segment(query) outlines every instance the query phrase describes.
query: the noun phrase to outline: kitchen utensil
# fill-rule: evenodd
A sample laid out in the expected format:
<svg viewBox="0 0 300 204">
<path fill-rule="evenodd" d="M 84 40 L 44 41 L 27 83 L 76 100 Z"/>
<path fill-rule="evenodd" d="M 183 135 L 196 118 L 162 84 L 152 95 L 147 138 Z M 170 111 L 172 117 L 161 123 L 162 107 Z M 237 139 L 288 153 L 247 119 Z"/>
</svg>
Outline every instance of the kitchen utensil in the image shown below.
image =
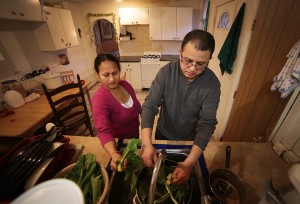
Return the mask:
<svg viewBox="0 0 300 204">
<path fill-rule="evenodd" d="M 54 89 L 58 87 L 63 85 L 61 78 L 61 77 L 60 73 L 48 73 L 43 75 L 43 79 L 47 88 L 50 89 Z"/>
<path fill-rule="evenodd" d="M 54 138 L 49 139 L 48 137 L 53 131 L 57 129 L 56 127 L 52 127 L 49 132 L 46 133 L 45 137 L 31 143 L 35 143 L 29 148 L 22 152 L 22 151 L 16 154 L 15 159 L 10 161 L 6 167 L 1 173 L 0 180 L 0 192 L 1 198 L 7 198 L 11 197 L 18 192 L 28 177 L 41 163 L 47 156 L 51 147 L 53 143 Z"/>
<path fill-rule="evenodd" d="M 22 194 L 14 200 L 13 199 L 12 204 L 36 204 L 47 203 L 64 204 L 68 203 L 77 204 L 84 204 L 84 198 L 81 190 L 78 185 L 77 185 L 73 182 L 69 180 L 60 178 L 62 179 L 55 179 L 51 180 L 41 183 Z"/>
<path fill-rule="evenodd" d="M 5 92 L 4 97 L 4 98 L 9 105 L 10 106 L 13 108 L 18 108 L 24 105 L 25 103 L 25 101 L 22 95 L 18 92 L 14 90 L 9 90 Z"/>
<path fill-rule="evenodd" d="M 225 168 L 223 169 L 217 169 L 212 172 L 209 179 L 209 184 L 212 191 L 217 198 L 222 201 L 229 204 L 234 203 L 241 203 L 244 201 L 246 194 L 246 190 L 243 181 L 236 175 L 231 171 L 229 169 L 230 162 L 231 148 L 232 147 L 228 146 L 226 148 L 226 157 Z"/>
</svg>

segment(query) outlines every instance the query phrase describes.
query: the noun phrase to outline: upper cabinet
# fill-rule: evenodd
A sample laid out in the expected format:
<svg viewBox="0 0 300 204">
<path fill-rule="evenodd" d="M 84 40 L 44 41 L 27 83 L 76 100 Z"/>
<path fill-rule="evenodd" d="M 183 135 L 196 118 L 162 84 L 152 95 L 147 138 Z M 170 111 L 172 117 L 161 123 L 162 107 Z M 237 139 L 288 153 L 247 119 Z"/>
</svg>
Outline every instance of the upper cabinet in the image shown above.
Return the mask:
<svg viewBox="0 0 300 204">
<path fill-rule="evenodd" d="M 78 41 L 75 28 L 72 17 L 71 13 L 69 10 L 45 6 L 46 22 L 38 25 L 34 25 L 34 33 L 38 43 L 41 51 L 51 51 L 63 49 L 78 45 Z"/>
<path fill-rule="evenodd" d="M 121 25 L 132 25 L 145 24 L 149 24 L 149 9 L 147 8 L 119 8 L 120 24 Z"/>
<path fill-rule="evenodd" d="M 39 0 L 1 0 L 0 3 L 0 18 L 5 19 L 21 20 L 28 21 L 42 21 L 42 9 Z"/>
<path fill-rule="evenodd" d="M 188 7 L 163 7 L 159 8 L 150 8 L 150 13 L 149 17 L 150 21 L 149 29 L 150 33 L 150 40 L 183 40 L 185 34 L 192 30 L 192 21 L 193 9 Z"/>
<path fill-rule="evenodd" d="M 150 40 L 161 40 L 162 34 L 162 30 L 161 13 L 161 8 L 157 7 L 153 7 L 155 8 L 149 8 L 149 24 Z"/>
</svg>

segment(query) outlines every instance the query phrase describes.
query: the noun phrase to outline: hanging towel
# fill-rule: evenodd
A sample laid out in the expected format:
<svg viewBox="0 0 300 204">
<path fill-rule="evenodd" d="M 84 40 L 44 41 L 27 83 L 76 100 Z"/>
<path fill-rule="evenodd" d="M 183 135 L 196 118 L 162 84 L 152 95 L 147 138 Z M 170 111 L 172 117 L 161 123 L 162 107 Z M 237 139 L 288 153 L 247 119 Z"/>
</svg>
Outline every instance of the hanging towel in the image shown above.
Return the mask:
<svg viewBox="0 0 300 204">
<path fill-rule="evenodd" d="M 239 38 L 241 31 L 244 14 L 245 7 L 245 3 L 243 3 L 235 19 L 227 36 L 218 56 L 218 58 L 220 61 L 220 66 L 222 74 L 223 75 L 225 71 L 230 74 L 232 74 L 233 70 L 233 64 L 235 60 L 236 56 Z"/>
<path fill-rule="evenodd" d="M 300 39 L 299 39 L 292 48 L 289 52 L 286 57 L 288 58 L 284 66 L 278 75 L 273 78 L 273 83 L 271 87 L 271 91 L 279 91 L 281 94 L 280 98 L 284 98 L 288 96 L 296 87 L 300 85 Z"/>
</svg>

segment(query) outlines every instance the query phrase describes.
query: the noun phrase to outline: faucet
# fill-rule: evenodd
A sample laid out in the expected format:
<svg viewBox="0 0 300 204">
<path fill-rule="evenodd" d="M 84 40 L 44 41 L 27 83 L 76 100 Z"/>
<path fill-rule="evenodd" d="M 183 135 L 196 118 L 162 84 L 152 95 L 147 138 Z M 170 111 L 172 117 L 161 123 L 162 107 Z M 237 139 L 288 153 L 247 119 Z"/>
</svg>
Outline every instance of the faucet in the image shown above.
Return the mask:
<svg viewBox="0 0 300 204">
<path fill-rule="evenodd" d="M 155 164 L 153 172 L 150 186 L 149 191 L 148 200 L 148 204 L 153 204 L 154 200 L 155 191 L 156 187 L 157 178 L 158 174 L 161 164 L 162 163 L 164 162 L 167 155 L 167 153 L 165 149 L 162 149 L 158 155 L 158 158 L 156 164 Z"/>
</svg>

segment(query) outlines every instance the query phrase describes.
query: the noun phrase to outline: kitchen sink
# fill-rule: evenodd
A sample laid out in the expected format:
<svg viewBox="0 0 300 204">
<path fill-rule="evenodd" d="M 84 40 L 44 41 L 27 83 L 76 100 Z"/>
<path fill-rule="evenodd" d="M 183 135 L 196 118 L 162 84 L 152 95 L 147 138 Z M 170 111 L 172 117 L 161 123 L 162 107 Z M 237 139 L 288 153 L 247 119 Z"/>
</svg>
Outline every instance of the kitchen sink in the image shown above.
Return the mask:
<svg viewBox="0 0 300 204">
<path fill-rule="evenodd" d="M 204 204 L 209 203 L 208 197 L 206 191 L 205 184 L 203 176 L 201 169 L 200 162 L 198 162 L 191 174 L 190 180 L 192 185 L 192 196 L 190 202 L 190 204 L 198 204 L 202 203 Z M 110 179 L 110 183 L 106 203 L 113 204 L 117 203 L 119 204 L 123 204 L 121 200 L 120 200 L 122 196 L 122 190 L 120 187 L 122 184 L 124 176 L 124 172 L 113 172 Z M 166 159 L 172 160 L 176 162 L 180 162 L 184 161 L 187 157 L 190 150 L 190 149 L 185 148 L 187 149 L 166 149 L 167 153 Z M 157 152 L 161 151 L 157 148 Z M 128 196 L 130 195 L 125 195 Z"/>
</svg>

